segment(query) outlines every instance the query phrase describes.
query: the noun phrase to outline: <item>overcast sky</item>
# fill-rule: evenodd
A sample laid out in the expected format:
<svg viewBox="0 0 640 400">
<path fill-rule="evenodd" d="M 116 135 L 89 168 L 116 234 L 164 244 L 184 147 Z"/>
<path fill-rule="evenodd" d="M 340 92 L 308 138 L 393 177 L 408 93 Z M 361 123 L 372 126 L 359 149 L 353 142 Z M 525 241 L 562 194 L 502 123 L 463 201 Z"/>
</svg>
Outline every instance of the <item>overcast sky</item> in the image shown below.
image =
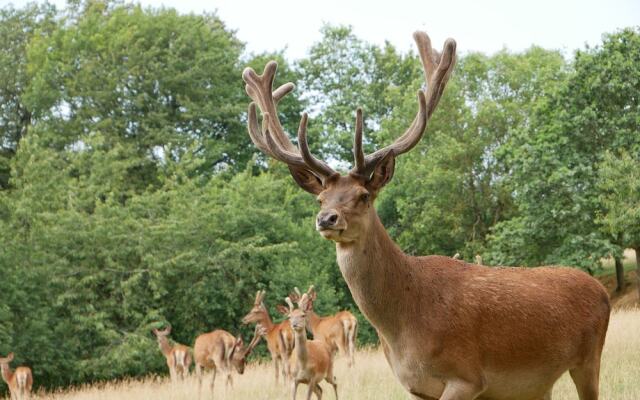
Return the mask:
<svg viewBox="0 0 640 400">
<path fill-rule="evenodd" d="M 304 57 L 309 47 L 320 38 L 319 29 L 325 23 L 352 25 L 356 35 L 370 42 L 382 44 L 386 39 L 404 51 L 413 47 L 412 32 L 418 29 L 425 30 L 439 48 L 446 37 L 456 38 L 459 52 L 479 51 L 491 53 L 506 47 L 512 50 L 523 50 L 535 44 L 548 48 L 564 50 L 567 55 L 587 44 L 594 45 L 600 42 L 601 35 L 624 27 L 640 25 L 640 0 L 539 0 L 535 1 L 501 0 L 455 0 L 443 1 L 421 0 L 417 1 L 403 0 L 317 0 L 313 1 L 295 0 L 267 1 L 227 0 L 140 0 L 143 5 L 172 7 L 184 12 L 216 11 L 229 28 L 236 30 L 239 38 L 246 43 L 248 51 L 257 52 L 287 48 L 286 57 L 293 59 Z M 11 2 L 18 6 L 22 0 L 0 0 L 0 6 Z M 66 0 L 53 0 L 56 5 L 64 5 Z"/>
</svg>

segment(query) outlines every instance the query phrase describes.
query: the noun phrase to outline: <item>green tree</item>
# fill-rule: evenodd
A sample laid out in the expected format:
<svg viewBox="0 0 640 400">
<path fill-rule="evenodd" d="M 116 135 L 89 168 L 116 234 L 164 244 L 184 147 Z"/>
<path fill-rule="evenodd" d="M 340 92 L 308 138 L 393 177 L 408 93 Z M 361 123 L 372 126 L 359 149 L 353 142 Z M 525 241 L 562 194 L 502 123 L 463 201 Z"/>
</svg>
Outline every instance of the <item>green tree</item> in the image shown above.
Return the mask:
<svg viewBox="0 0 640 400">
<path fill-rule="evenodd" d="M 617 157 L 611 152 L 607 152 L 599 168 L 598 187 L 600 194 L 599 199 L 603 207 L 599 220 L 605 230 L 613 237 L 619 237 L 622 248 L 634 248 L 636 255 L 638 290 L 640 295 L 640 147 L 632 153 L 623 150 Z"/>
<path fill-rule="evenodd" d="M 362 107 L 366 117 L 366 125 L 371 128 L 378 127 L 382 120 L 390 116 L 395 105 L 402 97 L 415 76 L 420 73 L 413 54 L 401 55 L 389 42 L 381 48 L 364 42 L 353 34 L 351 27 L 325 25 L 321 31 L 323 36 L 322 40 L 311 47 L 309 58 L 300 61 L 299 66 L 303 78 L 300 84 L 306 100 L 309 102 L 310 113 L 313 119 L 309 124 L 310 135 L 313 139 L 310 144 L 318 154 L 326 158 L 349 163 L 353 162 L 352 149 L 353 136 L 355 129 L 355 111 L 357 107 Z M 370 134 L 364 147 L 369 150 L 376 146 L 378 137 Z"/>
<path fill-rule="evenodd" d="M 243 46 L 215 14 L 181 15 L 170 9 L 144 9 L 139 6 L 92 1 L 82 4 L 79 12 L 70 16 L 49 38 L 35 38 L 30 45 L 29 55 L 32 78 L 25 98 L 38 124 L 43 125 L 51 146 L 57 149 L 76 149 L 83 146 L 92 135 L 103 135 L 101 145 L 107 149 L 120 146 L 132 163 L 127 170 L 131 187 L 141 191 L 149 185 L 159 185 L 156 176 L 157 168 L 167 159 L 177 160 L 187 151 L 197 152 L 205 160 L 199 173 L 207 173 L 227 165 L 244 164 L 250 157 L 243 125 L 238 117 L 244 109 L 244 96 L 237 81 L 240 74 L 239 59 Z"/>
<path fill-rule="evenodd" d="M 490 57 L 475 53 L 460 58 L 445 94 L 427 128 L 425 137 L 415 150 L 399 162 L 395 176 L 396 184 L 383 193 L 380 204 L 382 218 L 405 250 L 415 254 L 443 254 L 451 256 L 457 252 L 470 261 L 484 249 L 486 236 L 495 224 L 512 216 L 514 212 L 511 189 L 506 181 L 509 172 L 504 165 L 502 151 L 516 130 L 529 124 L 529 109 L 563 74 L 564 61 L 558 52 L 533 47 L 525 52 L 517 54 L 502 51 Z M 407 89 L 405 98 L 394 118 L 383 122 L 383 136 L 397 137 L 410 123 L 416 112 L 416 100 L 412 90 Z M 423 78 L 416 73 L 413 90 L 423 83 Z"/>
<path fill-rule="evenodd" d="M 597 268 L 602 258 L 619 250 L 615 238 L 600 229 L 595 216 L 601 209 L 597 186 L 598 168 L 607 150 L 615 151 L 637 148 L 640 82 L 640 36 L 637 29 L 626 29 L 617 33 L 604 36 L 602 45 L 577 52 L 572 66 L 574 70 L 545 101 L 539 102 L 533 112 L 530 123 L 518 133 L 505 151 L 505 160 L 512 173 L 511 185 L 514 191 L 518 212 L 517 216 L 496 226 L 491 243 L 491 259 L 495 262 L 526 265 L 559 264 L 578 266 L 591 271 Z"/>
<path fill-rule="evenodd" d="M 9 183 L 10 169 L 10 162 L 16 152 L 21 138 L 25 136 L 32 122 L 32 113 L 23 100 L 23 96 L 29 81 L 27 70 L 27 46 L 34 36 L 46 38 L 56 26 L 55 16 L 56 12 L 55 7 L 46 3 L 40 5 L 31 3 L 22 8 L 15 8 L 11 6 L 0 8 L 0 74 L 0 190 L 7 188 Z"/>
</svg>

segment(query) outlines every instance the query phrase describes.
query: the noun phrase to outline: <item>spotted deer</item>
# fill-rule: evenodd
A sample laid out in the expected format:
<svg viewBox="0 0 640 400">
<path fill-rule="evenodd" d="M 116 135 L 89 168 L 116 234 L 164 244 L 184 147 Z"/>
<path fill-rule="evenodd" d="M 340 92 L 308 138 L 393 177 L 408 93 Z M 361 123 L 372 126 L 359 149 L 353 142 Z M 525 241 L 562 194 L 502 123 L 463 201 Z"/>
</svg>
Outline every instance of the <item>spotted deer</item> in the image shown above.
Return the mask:
<svg viewBox="0 0 640 400">
<path fill-rule="evenodd" d="M 2 377 L 5 382 L 8 386 L 11 398 L 11 400 L 20 400 L 29 399 L 30 397 L 33 381 L 31 368 L 23 366 L 17 367 L 15 371 L 11 371 L 9 364 L 14 360 L 14 353 L 10 353 L 5 357 L 0 357 L 0 366 Z"/>
<path fill-rule="evenodd" d="M 358 323 L 354 315 L 348 311 L 341 311 L 333 315 L 322 317 L 315 313 L 313 309 L 313 305 L 317 298 L 317 294 L 313 285 L 307 290 L 308 302 L 308 308 L 307 317 L 308 325 L 313 335 L 314 339 L 323 340 L 329 344 L 333 351 L 338 351 L 347 357 L 348 365 L 351 366 L 355 364 L 355 345 Z M 289 296 L 293 302 L 300 303 L 302 296 L 297 286 Z"/>
<path fill-rule="evenodd" d="M 245 347 L 241 336 L 235 337 L 227 331 L 221 330 L 215 330 L 211 332 L 199 335 L 196 339 L 194 345 L 195 372 L 198 379 L 198 393 L 201 394 L 203 369 L 213 371 L 210 387 L 210 390 L 213 395 L 216 375 L 219 369 L 226 377 L 226 386 L 227 388 L 233 385 L 232 372 L 233 367 L 240 375 L 244 373 L 247 358 L 258 343 L 260 339 L 265 333 L 265 329 L 258 324 L 254 332 L 254 336 L 249 345 Z"/>
<path fill-rule="evenodd" d="M 264 298 L 267 293 L 263 290 L 257 292 L 254 300 L 252 309 L 242 319 L 243 324 L 257 323 L 263 327 L 265 331 L 265 338 L 269 352 L 274 363 L 276 384 L 278 383 L 280 371 L 282 372 L 283 380 L 287 380 L 290 373 L 289 361 L 294 345 L 293 331 L 288 320 L 274 324 L 264 303 Z"/>
<path fill-rule="evenodd" d="M 333 352 L 329 344 L 324 340 L 308 340 L 306 330 L 310 308 L 310 302 L 307 294 L 305 292 L 300 300 L 298 309 L 295 308 L 293 303 L 289 297 L 285 299 L 289 307 L 287 313 L 292 328 L 294 332 L 295 344 L 291 362 L 292 366 L 291 399 L 296 400 L 297 388 L 300 383 L 304 383 L 308 385 L 307 400 L 311 398 L 312 393 L 316 394 L 318 400 L 321 399 L 323 391 L 319 384 L 323 379 L 332 385 L 337 400 L 338 396 L 336 379 L 333 373 Z"/>
<path fill-rule="evenodd" d="M 156 337 L 160 349 L 165 358 L 170 373 L 171 381 L 175 383 L 179 379 L 184 379 L 188 374 L 192 361 L 191 352 L 189 347 L 181 344 L 174 344 L 173 346 L 169 343 L 168 336 L 171 332 L 171 325 L 162 330 L 154 329 L 152 331 Z"/>
<path fill-rule="evenodd" d="M 358 307 L 377 331 L 387 360 L 397 378 L 414 399 L 466 400 L 479 399 L 505 400 L 509 399 L 530 400 L 550 399 L 553 385 L 565 371 L 569 371 L 581 400 L 598 400 L 600 360 L 609 320 L 610 306 L 608 294 L 599 282 L 585 273 L 572 268 L 554 267 L 526 268 L 491 268 L 437 255 L 417 257 L 405 254 L 392 240 L 377 215 L 374 203 L 381 190 L 393 177 L 396 158 L 414 148 L 421 138 L 446 86 L 455 64 L 456 42 L 451 39 L 446 40 L 442 53 L 432 48 L 429 37 L 421 31 L 414 34 L 427 86 L 417 91 L 418 112 L 408 129 L 390 145 L 365 156 L 362 145 L 363 123 L 362 110 L 357 109 L 354 145 L 354 168 L 342 175 L 310 153 L 307 141 L 307 114 L 302 115 L 298 133 L 298 147 L 294 146 L 279 121 L 278 102 L 294 88 L 290 82 L 273 90 L 277 63 L 268 62 L 262 75 L 247 67 L 243 73 L 247 93 L 253 101 L 248 108 L 248 131 L 253 142 L 262 152 L 286 164 L 296 184 L 317 197 L 320 207 L 314 226 L 321 236 L 335 243 L 338 265 Z M 261 109 L 263 120 L 259 125 L 257 108 Z"/>
</svg>

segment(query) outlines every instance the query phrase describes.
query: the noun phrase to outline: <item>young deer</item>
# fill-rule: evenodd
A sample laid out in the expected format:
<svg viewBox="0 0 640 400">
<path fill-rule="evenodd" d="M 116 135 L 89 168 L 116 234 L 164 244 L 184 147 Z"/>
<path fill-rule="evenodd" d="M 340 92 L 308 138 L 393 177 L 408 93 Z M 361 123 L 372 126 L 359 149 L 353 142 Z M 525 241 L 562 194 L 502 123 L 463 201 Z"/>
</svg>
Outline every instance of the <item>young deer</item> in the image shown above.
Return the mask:
<svg viewBox="0 0 640 400">
<path fill-rule="evenodd" d="M 347 311 L 341 311 L 331 316 L 321 317 L 314 312 L 313 308 L 313 304 L 317 298 L 317 294 L 312 284 L 307 291 L 309 311 L 307 313 L 307 319 L 314 339 L 327 341 L 333 351 L 338 350 L 347 357 L 349 367 L 355 363 L 355 343 L 357 332 L 358 323 L 354 315 Z M 301 294 L 297 286 L 289 297 L 295 302 L 299 304 L 302 298 Z"/>
<path fill-rule="evenodd" d="M 265 333 L 265 329 L 258 324 L 255 329 L 253 338 L 248 346 L 244 347 L 242 338 L 239 336 L 236 338 L 228 332 L 223 330 L 215 330 L 211 332 L 199 335 L 196 339 L 194 345 L 195 370 L 198 378 L 199 392 L 201 392 L 202 380 L 202 369 L 208 370 L 212 368 L 213 372 L 210 389 L 213 394 L 216 375 L 218 370 L 226 374 L 226 387 L 233 386 L 232 373 L 234 367 L 239 374 L 243 374 L 247 358 L 258 343 L 260 339 Z"/>
<path fill-rule="evenodd" d="M 291 300 L 288 296 L 285 301 L 289 304 L 288 317 L 294 332 L 295 344 L 292 359 L 292 369 L 291 396 L 292 400 L 296 399 L 297 387 L 299 383 L 304 383 L 308 385 L 307 400 L 311 399 L 311 394 L 315 393 L 318 399 L 320 400 L 322 395 L 322 388 L 318 385 L 323 379 L 330 383 L 334 389 L 336 400 L 338 399 L 336 378 L 333 374 L 333 352 L 328 343 L 323 340 L 307 340 L 306 331 L 307 319 L 311 303 L 306 293 L 301 298 L 299 302 L 299 308 L 296 310 Z"/>
<path fill-rule="evenodd" d="M 8 386 L 11 397 L 12 400 L 20 400 L 27 399 L 30 397 L 33 381 L 31 368 L 22 366 L 21 367 L 17 367 L 15 371 L 11 371 L 9 365 L 14 358 L 14 353 L 9 353 L 6 358 L 0 357 L 0 366 L 2 377 Z"/>
<path fill-rule="evenodd" d="M 167 337 L 171 331 L 171 326 L 169 326 L 161 331 L 154 329 L 152 331 L 155 335 L 157 339 L 159 347 L 166 359 L 166 362 L 169 369 L 171 379 L 174 383 L 179 379 L 177 378 L 183 379 L 188 375 L 192 360 L 190 349 L 189 347 L 178 343 L 172 346 L 169 342 Z"/>
<path fill-rule="evenodd" d="M 325 238 L 335 242 L 338 264 L 357 305 L 378 332 L 386 357 L 396 377 L 415 399 L 466 400 L 481 399 L 504 400 L 538 400 L 550 397 L 553 384 L 565 372 L 569 370 L 581 400 L 598 400 L 600 360 L 609 320 L 610 306 L 607 292 L 598 281 L 578 269 L 555 267 L 527 268 L 489 268 L 442 256 L 415 257 L 405 254 L 390 238 L 376 212 L 374 201 L 382 188 L 392 180 L 396 158 L 412 149 L 419 142 L 442 95 L 455 63 L 456 41 L 446 40 L 442 54 L 433 49 L 426 33 L 416 32 L 415 37 L 427 85 L 418 91 L 418 113 L 407 131 L 390 145 L 365 156 L 362 145 L 363 123 L 362 111 L 357 109 L 354 146 L 355 167 L 344 176 L 310 153 L 306 137 L 307 115 L 303 114 L 298 133 L 298 147 L 294 146 L 279 121 L 277 103 L 294 88 L 288 83 L 274 90 L 273 85 L 277 64 L 269 61 L 262 75 L 247 67 L 243 73 L 247 93 L 252 99 L 248 112 L 248 128 L 251 139 L 260 150 L 287 165 L 297 184 L 317 197 L 321 207 L 316 219 L 316 230 Z M 256 103 L 263 115 L 262 127 L 258 121 Z"/>
<path fill-rule="evenodd" d="M 265 329 L 265 338 L 267 346 L 275 367 L 275 374 L 276 384 L 278 383 L 280 371 L 282 370 L 283 380 L 287 380 L 290 374 L 289 359 L 291 355 L 294 343 L 293 333 L 288 320 L 275 324 L 273 322 L 264 303 L 264 299 L 266 292 L 263 290 L 257 292 L 252 309 L 249 312 L 242 320 L 243 324 L 257 323 Z"/>
</svg>

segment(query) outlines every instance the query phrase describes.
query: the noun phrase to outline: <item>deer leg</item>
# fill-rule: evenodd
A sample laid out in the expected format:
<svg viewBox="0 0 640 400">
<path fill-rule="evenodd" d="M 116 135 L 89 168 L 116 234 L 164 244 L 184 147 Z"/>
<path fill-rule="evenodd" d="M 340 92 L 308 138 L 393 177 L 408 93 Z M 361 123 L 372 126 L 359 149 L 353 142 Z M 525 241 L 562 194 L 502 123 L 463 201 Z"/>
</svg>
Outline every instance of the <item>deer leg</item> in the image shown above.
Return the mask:
<svg viewBox="0 0 640 400">
<path fill-rule="evenodd" d="M 198 398 L 202 397 L 201 396 L 202 384 L 202 369 L 200 365 L 201 364 L 196 363 L 195 366 L 195 372 L 197 377 L 198 383 Z"/>
<path fill-rule="evenodd" d="M 317 384 L 315 380 L 309 380 L 308 384 L 308 388 L 307 393 L 306 400 L 311 400 L 312 393 L 316 392 L 316 395 L 318 395 L 316 391 L 316 388 Z M 320 394 L 318 398 L 319 399 L 320 399 L 322 394 L 321 390 L 320 389 Z"/>
<path fill-rule="evenodd" d="M 338 400 L 338 396 L 337 387 L 336 377 L 334 376 L 332 371 L 329 371 L 329 375 L 324 379 L 331 384 L 334 390 L 335 398 L 337 400 Z"/>
<path fill-rule="evenodd" d="M 214 389 L 215 381 L 217 373 L 217 368 L 214 367 L 213 370 L 210 386 L 210 390 L 212 397 L 214 394 Z"/>
<path fill-rule="evenodd" d="M 570 370 L 570 375 L 577 389 L 580 400 L 598 400 L 599 394 L 599 362 L 597 362 L 592 365 L 584 365 Z"/>
<path fill-rule="evenodd" d="M 297 387 L 299 383 L 296 379 L 293 379 L 291 383 L 291 400 L 295 400 L 296 398 Z"/>
<path fill-rule="evenodd" d="M 276 385 L 280 384 L 279 383 L 280 365 L 279 360 L 279 356 L 274 356 L 273 359 L 274 364 L 275 368 L 275 375 Z"/>
<path fill-rule="evenodd" d="M 322 395 L 323 391 L 319 384 L 316 383 L 313 388 L 313 390 L 316 395 L 318 400 L 321 400 Z"/>
<path fill-rule="evenodd" d="M 226 384 L 225 388 L 227 389 L 229 388 L 233 388 L 233 384 L 232 371 L 230 370 L 228 371 L 227 372 L 227 377 Z"/>
</svg>

